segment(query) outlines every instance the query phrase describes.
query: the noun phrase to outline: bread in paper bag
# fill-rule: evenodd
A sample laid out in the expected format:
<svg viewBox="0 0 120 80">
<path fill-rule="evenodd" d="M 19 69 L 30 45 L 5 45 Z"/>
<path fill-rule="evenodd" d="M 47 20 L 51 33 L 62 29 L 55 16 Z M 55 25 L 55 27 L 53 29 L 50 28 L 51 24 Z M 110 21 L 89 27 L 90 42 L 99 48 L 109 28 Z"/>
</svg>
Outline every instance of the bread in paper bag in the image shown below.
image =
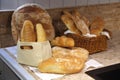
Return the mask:
<svg viewBox="0 0 120 80">
<path fill-rule="evenodd" d="M 43 28 L 42 24 L 38 23 L 36 26 L 36 33 L 35 30 L 31 25 L 33 23 L 29 20 L 25 20 L 21 33 L 20 41 L 18 41 L 17 46 L 18 51 L 17 58 L 17 59 L 19 63 L 28 65 L 33 66 L 38 66 L 39 63 L 46 59 L 50 58 L 52 55 L 51 50 L 51 46 L 48 40 L 47 41 L 45 30 Z M 36 43 L 35 41 L 36 39 L 33 38 L 37 38 L 37 41 Z M 33 36 L 37 35 L 36 36 L 36 37 Z"/>
</svg>

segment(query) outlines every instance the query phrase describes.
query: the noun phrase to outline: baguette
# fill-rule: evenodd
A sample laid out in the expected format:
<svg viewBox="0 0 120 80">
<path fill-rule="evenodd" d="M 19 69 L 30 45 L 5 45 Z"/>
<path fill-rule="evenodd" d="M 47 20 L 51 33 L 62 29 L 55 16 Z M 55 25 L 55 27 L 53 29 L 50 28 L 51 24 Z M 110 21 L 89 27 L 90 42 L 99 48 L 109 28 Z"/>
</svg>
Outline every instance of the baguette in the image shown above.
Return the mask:
<svg viewBox="0 0 120 80">
<path fill-rule="evenodd" d="M 42 42 L 47 40 L 45 31 L 42 25 L 43 24 L 38 23 L 37 25 L 36 23 L 36 28 L 37 38 L 37 42 Z"/>
<path fill-rule="evenodd" d="M 69 30 L 77 34 L 81 34 L 81 33 L 76 27 L 73 20 L 67 15 L 65 15 L 67 14 L 63 15 L 62 14 L 61 19 Z"/>
<path fill-rule="evenodd" d="M 36 40 L 36 35 L 34 29 L 34 27 L 31 21 L 29 20 L 25 20 L 21 31 L 20 40 L 22 42 L 35 42 Z M 24 49 L 30 49 L 30 46 L 23 46 Z"/>
<path fill-rule="evenodd" d="M 75 11 L 75 12 L 72 13 L 73 18 L 72 16 L 74 22 L 76 25 L 77 29 L 81 31 L 82 35 L 90 34 L 89 28 L 88 27 L 84 20 L 80 18 L 80 14 L 79 13 Z"/>
<path fill-rule="evenodd" d="M 83 35 L 91 34 L 90 33 L 89 29 L 87 25 L 83 19 L 81 19 L 81 16 L 79 12 L 75 10 L 76 11 L 71 12 L 73 13 L 71 14 L 67 11 L 63 11 L 64 13 L 65 14 L 69 16 L 74 22 L 76 26 L 76 27 L 82 34 Z"/>
</svg>

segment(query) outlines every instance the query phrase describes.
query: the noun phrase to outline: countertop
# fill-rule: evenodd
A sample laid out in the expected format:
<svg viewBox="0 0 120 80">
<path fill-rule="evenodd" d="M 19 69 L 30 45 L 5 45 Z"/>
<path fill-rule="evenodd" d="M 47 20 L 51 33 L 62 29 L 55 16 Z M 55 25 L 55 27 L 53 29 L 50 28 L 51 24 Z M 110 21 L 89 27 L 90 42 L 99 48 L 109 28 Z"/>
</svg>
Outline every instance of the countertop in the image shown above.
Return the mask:
<svg viewBox="0 0 120 80">
<path fill-rule="evenodd" d="M 34 74 L 34 72 L 33 72 L 30 70 L 29 70 L 28 66 L 23 65 L 19 64 L 16 60 L 17 51 L 16 46 L 11 46 L 13 47 L 1 48 L 0 51 L 0 58 L 15 72 L 18 76 L 19 77 L 24 80 L 42 80 L 39 77 Z M 93 54 L 92 53 L 89 57 L 89 59 L 93 59 L 97 61 L 102 64 L 102 65 L 107 66 L 118 63 L 120 63 L 120 38 L 117 36 L 119 36 L 119 32 L 117 33 L 115 33 L 112 39 L 108 41 L 108 49 L 105 51 L 100 52 Z M 86 74 L 85 74 L 83 70 L 82 72 L 74 74 L 69 75 L 65 75 L 61 77 L 56 79 L 51 79 L 54 80 L 95 80 L 93 79 Z"/>
</svg>

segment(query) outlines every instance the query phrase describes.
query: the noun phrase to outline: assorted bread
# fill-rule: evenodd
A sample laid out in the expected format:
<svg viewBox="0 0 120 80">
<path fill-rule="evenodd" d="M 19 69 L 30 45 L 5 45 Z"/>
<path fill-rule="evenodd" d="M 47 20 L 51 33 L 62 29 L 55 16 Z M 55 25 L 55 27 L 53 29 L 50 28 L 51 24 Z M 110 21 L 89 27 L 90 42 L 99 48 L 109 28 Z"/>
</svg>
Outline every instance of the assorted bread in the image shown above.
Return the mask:
<svg viewBox="0 0 120 80">
<path fill-rule="evenodd" d="M 60 36 L 55 36 L 54 28 L 52 24 L 52 20 L 47 11 L 35 4 L 28 4 L 20 7 L 13 13 L 11 25 L 12 25 L 12 33 L 15 40 L 15 41 L 19 40 L 22 42 L 42 42 L 47 41 L 47 40 L 51 42 L 51 46 L 50 44 L 52 51 L 52 57 L 46 59 L 39 63 L 38 68 L 40 72 L 51 73 L 66 74 L 70 74 L 79 72 L 84 68 L 85 64 L 85 63 L 88 59 L 89 55 L 89 51 L 83 48 L 79 47 L 75 47 L 75 40 L 72 38 L 65 36 L 66 35 Z M 92 35 L 100 36 L 103 31 L 104 27 L 104 23 L 105 24 L 103 19 L 99 17 L 96 17 L 90 24 L 90 21 L 84 16 L 80 14 L 78 10 L 77 11 L 76 9 L 71 12 L 65 11 L 63 11 L 63 15 L 61 15 L 61 19 L 68 29 L 75 34 L 85 36 Z M 28 46 L 23 46 L 23 49 L 30 49 L 30 47 Z M 47 50 L 46 48 L 45 50 Z"/>
<path fill-rule="evenodd" d="M 48 40 L 52 40 L 55 36 L 55 33 L 54 28 L 52 24 L 52 20 L 48 13 L 44 8 L 37 4 L 33 3 L 27 3 L 29 4 L 25 4 L 19 7 L 13 12 L 12 17 L 11 24 L 12 34 L 15 42 L 17 43 L 18 38 L 19 40 L 21 30 L 24 22 L 25 20 L 29 20 L 33 23 L 34 27 L 35 27 L 37 23 L 41 23 L 44 29 L 45 29 L 46 35 Z"/>
<path fill-rule="evenodd" d="M 23 24 L 23 26 L 21 30 L 20 35 L 19 41 L 22 42 L 42 42 L 47 41 L 46 33 L 41 23 L 37 23 L 35 27 L 34 27 L 33 23 L 29 20 L 25 20 Z M 31 49 L 31 46 L 23 46 L 20 48 L 25 49 Z M 35 29 L 36 29 L 36 30 L 35 31 Z"/>
<path fill-rule="evenodd" d="M 39 64 L 38 68 L 40 71 L 41 72 L 53 73 L 62 74 L 70 74 L 80 72 L 84 67 L 86 61 L 87 61 L 89 53 L 88 51 L 82 48 L 64 49 L 66 48 L 57 47 L 53 47 L 52 49 L 52 53 L 53 57 L 49 58 L 50 59 L 45 60 Z"/>
<path fill-rule="evenodd" d="M 89 37 L 93 37 L 100 36 L 103 31 L 105 26 L 103 25 L 105 24 L 103 19 L 100 17 L 95 17 L 91 23 L 90 22 L 85 16 L 81 15 L 79 11 L 76 9 L 71 12 L 67 11 L 63 11 L 64 14 L 61 16 L 61 19 L 65 24 L 69 31 L 70 30 L 72 32 L 74 32 L 76 34 Z M 69 22 L 69 21 L 70 18 L 73 25 L 74 23 L 74 26 L 67 26 L 72 24 Z M 65 18 L 62 17 L 66 16 L 65 17 Z M 65 23 L 68 22 L 67 24 Z"/>
</svg>

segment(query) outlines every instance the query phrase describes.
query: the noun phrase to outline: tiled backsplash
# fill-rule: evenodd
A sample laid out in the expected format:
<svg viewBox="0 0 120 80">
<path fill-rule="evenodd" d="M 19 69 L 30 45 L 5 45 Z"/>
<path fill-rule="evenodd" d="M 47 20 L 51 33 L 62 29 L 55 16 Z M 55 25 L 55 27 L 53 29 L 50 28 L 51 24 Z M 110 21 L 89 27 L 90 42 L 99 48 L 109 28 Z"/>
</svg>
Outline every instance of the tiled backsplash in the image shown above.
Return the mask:
<svg viewBox="0 0 120 80">
<path fill-rule="evenodd" d="M 41 5 L 45 8 L 47 9 L 51 8 L 55 8 L 68 7 L 80 6 L 85 5 L 101 4 L 109 3 L 120 2 L 120 0 L 0 0 L 0 9 L 3 9 L 1 10 L 6 9 L 15 9 L 19 6 L 26 3 L 37 3 Z"/>
</svg>

